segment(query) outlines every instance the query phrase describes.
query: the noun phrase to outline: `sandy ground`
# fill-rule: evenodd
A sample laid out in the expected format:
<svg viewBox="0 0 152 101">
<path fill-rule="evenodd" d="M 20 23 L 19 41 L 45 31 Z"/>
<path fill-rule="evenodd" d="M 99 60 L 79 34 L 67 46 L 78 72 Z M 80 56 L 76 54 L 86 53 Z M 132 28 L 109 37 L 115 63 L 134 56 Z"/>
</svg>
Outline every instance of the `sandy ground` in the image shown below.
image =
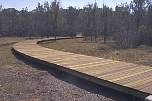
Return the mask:
<svg viewBox="0 0 152 101">
<path fill-rule="evenodd" d="M 131 97 L 128 95 L 123 94 L 113 90 L 97 85 L 84 80 L 80 79 L 68 74 L 55 70 L 50 67 L 41 66 L 41 65 L 33 63 L 26 61 L 22 58 L 18 57 L 17 58 L 13 55 L 11 51 L 11 47 L 14 43 L 25 40 L 26 39 L 20 38 L 5 38 L 4 42 L 4 38 L 0 38 L 0 101 L 131 101 Z"/>
</svg>

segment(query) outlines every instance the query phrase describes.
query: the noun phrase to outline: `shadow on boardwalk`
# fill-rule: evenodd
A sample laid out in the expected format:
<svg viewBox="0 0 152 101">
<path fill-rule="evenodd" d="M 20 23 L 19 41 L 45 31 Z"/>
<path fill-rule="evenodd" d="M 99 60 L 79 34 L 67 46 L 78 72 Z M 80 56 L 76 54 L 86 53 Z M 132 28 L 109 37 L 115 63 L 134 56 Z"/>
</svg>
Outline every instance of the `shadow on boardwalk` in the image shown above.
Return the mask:
<svg viewBox="0 0 152 101">
<path fill-rule="evenodd" d="M 36 69 L 46 71 L 58 79 L 62 80 L 63 81 L 67 82 L 76 86 L 87 91 L 98 95 L 102 95 L 106 97 L 114 99 L 116 101 L 121 101 L 123 100 L 117 100 L 118 98 L 120 99 L 124 99 L 123 101 L 143 101 L 143 99 L 134 98 L 133 96 L 127 94 L 121 93 L 123 92 L 116 91 L 112 89 L 105 87 L 99 85 L 83 79 L 79 78 L 75 76 L 59 70 L 57 69 L 53 66 L 49 66 L 40 64 L 39 62 L 32 61 L 30 60 L 32 59 L 28 60 L 29 57 L 25 57 L 20 54 L 14 52 L 14 50 L 12 50 L 14 55 L 17 59 L 21 60 L 25 63 L 31 66 Z"/>
</svg>

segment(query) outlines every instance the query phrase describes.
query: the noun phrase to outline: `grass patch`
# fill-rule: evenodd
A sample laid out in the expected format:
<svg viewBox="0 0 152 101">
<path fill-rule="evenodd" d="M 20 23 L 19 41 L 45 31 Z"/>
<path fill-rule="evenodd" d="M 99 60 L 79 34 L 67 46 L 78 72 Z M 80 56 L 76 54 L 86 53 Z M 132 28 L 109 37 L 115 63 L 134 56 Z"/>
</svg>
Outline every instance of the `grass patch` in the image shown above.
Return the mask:
<svg viewBox="0 0 152 101">
<path fill-rule="evenodd" d="M 40 73 L 40 71 L 35 68 L 33 68 L 30 66 L 26 64 L 20 60 L 19 60 L 13 55 L 11 50 L 14 43 L 15 43 L 26 40 L 25 38 L 0 38 L 0 98 L 4 98 L 12 100 L 13 99 L 18 99 L 19 101 L 19 95 L 22 96 L 26 96 L 26 94 L 34 93 L 33 92 L 33 88 L 29 87 L 32 86 L 25 83 L 26 82 L 30 82 L 30 84 L 35 84 L 33 83 L 37 81 L 32 80 L 33 78 L 31 77 L 38 73 Z"/>
<path fill-rule="evenodd" d="M 11 49 L 13 44 L 18 42 L 21 41 L 26 40 L 23 38 L 9 38 L 5 37 L 7 38 L 0 38 L 0 68 L 6 65 L 13 65 L 17 63 L 17 60 L 13 54 L 12 55 Z"/>
</svg>

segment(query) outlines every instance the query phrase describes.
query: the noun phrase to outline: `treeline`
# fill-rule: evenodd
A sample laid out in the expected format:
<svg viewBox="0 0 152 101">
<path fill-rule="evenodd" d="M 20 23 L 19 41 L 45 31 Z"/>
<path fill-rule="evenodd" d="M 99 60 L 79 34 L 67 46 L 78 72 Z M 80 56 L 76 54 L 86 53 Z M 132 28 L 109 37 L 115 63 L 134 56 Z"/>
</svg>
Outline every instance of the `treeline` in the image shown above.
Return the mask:
<svg viewBox="0 0 152 101">
<path fill-rule="evenodd" d="M 3 9 L 1 6 L 0 13 L 0 36 L 29 36 L 27 37 L 36 36 L 44 37 L 57 36 L 69 36 L 73 37 L 77 34 L 81 33 L 84 37 L 85 40 L 96 41 L 101 40 L 105 43 L 109 40 L 113 40 L 117 45 L 123 48 L 130 48 L 135 47 L 139 45 L 144 44 L 152 45 L 152 4 L 150 0 L 134 0 L 129 4 L 125 4 L 117 5 L 114 10 L 105 5 L 101 8 L 98 7 L 97 3 L 91 4 L 86 5 L 85 7 L 81 9 L 77 9 L 73 7 L 69 7 L 66 9 L 62 9 L 64 8 L 60 7 L 60 3 L 56 0 L 54 0 L 54 1 L 50 3 L 46 2 L 43 4 L 38 3 L 38 5 L 35 10 L 31 11 L 28 11 L 28 8 L 23 9 L 19 11 L 13 8 Z"/>
</svg>

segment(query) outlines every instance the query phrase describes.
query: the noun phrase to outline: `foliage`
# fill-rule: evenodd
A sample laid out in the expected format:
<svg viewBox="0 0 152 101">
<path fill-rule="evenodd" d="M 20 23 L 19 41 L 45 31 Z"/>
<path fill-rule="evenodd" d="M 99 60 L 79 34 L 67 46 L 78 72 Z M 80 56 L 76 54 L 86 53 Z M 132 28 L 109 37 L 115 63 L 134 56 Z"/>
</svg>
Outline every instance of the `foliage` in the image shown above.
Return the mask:
<svg viewBox="0 0 152 101">
<path fill-rule="evenodd" d="M 19 11 L 13 8 L 3 9 L 0 6 L 0 36 L 38 36 L 45 37 L 56 36 L 54 37 L 61 36 L 69 36 L 73 37 L 78 33 L 82 33 L 84 37 L 85 40 L 95 41 L 102 40 L 105 44 L 109 39 L 113 39 L 117 44 L 118 45 L 124 48 L 130 48 L 135 47 L 139 45 L 144 44 L 152 45 L 152 41 L 151 40 L 152 36 L 151 31 L 152 33 L 152 19 L 151 21 L 152 13 L 152 5 L 150 1 L 151 0 L 133 0 L 130 4 L 124 3 L 126 4 L 117 5 L 114 11 L 113 9 L 105 5 L 104 4 L 102 8 L 99 8 L 96 2 L 93 4 L 89 4 L 84 7 L 85 8 L 79 9 L 75 8 L 71 6 L 66 9 L 64 9 L 60 6 L 60 2 L 56 0 L 54 0 L 50 5 L 47 1 L 43 5 L 39 3 L 35 10 L 29 11 L 28 12 L 28 8 L 23 9 Z"/>
</svg>

